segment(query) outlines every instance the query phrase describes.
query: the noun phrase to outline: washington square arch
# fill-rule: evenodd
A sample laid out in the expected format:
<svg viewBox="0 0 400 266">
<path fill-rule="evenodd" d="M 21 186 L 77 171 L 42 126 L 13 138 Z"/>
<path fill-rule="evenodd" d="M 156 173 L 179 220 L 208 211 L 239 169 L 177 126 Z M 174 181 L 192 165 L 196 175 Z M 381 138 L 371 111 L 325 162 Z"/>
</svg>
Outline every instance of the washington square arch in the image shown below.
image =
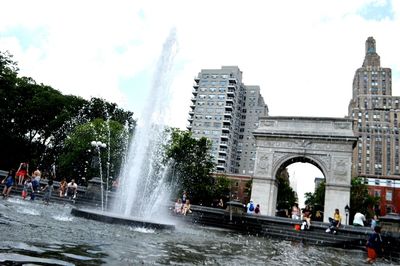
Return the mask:
<svg viewBox="0 0 400 266">
<path fill-rule="evenodd" d="M 259 126 L 253 133 L 256 140 L 256 161 L 251 194 L 252 200 L 262 206 L 263 214 L 275 216 L 278 188 L 276 178 L 277 174 L 283 169 L 294 162 L 305 162 L 313 164 L 324 174 L 326 183 L 324 211 L 324 222 L 328 222 L 328 217 L 333 215 L 335 209 L 344 210 L 345 205 L 350 204 L 352 153 L 357 141 L 353 131 L 353 120 L 342 118 L 300 117 L 260 117 Z"/>
</svg>

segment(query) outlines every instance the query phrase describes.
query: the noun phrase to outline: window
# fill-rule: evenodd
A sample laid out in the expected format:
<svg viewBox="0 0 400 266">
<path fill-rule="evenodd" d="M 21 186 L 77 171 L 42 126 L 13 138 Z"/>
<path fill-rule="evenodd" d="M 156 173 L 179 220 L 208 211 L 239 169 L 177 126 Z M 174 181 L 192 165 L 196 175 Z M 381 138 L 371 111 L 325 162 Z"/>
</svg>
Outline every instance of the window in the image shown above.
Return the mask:
<svg viewBox="0 0 400 266">
<path fill-rule="evenodd" d="M 392 191 L 386 191 L 386 201 L 392 201 Z"/>
</svg>

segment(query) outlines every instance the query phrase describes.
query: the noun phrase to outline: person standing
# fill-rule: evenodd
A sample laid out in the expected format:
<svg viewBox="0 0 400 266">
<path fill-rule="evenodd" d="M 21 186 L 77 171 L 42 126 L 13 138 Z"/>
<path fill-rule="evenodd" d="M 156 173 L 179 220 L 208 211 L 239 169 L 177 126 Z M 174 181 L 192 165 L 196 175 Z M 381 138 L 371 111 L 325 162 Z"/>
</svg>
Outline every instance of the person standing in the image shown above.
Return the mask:
<svg viewBox="0 0 400 266">
<path fill-rule="evenodd" d="M 364 223 L 366 220 L 365 216 L 362 213 L 358 212 L 357 212 L 354 217 L 353 221 L 353 225 L 356 226 L 364 226 Z"/>
<path fill-rule="evenodd" d="M 53 189 L 53 180 L 50 179 L 48 182 L 48 184 L 40 191 L 44 192 L 43 191 L 45 192 L 43 198 L 44 203 L 47 205 L 48 205 L 50 200 Z"/>
<path fill-rule="evenodd" d="M 25 200 L 28 194 L 28 190 L 29 191 L 32 193 L 34 193 L 32 185 L 31 178 L 27 176 L 27 177 L 24 182 L 24 186 L 22 192 L 22 196 L 23 200 Z"/>
<path fill-rule="evenodd" d="M 260 215 L 261 214 L 260 211 L 260 206 L 261 205 L 257 204 L 254 212 L 255 214 Z"/>
<path fill-rule="evenodd" d="M 2 181 L 2 184 L 5 184 L 2 195 L 3 195 L 3 198 L 8 198 L 13 186 L 14 186 L 15 182 L 14 174 L 14 170 L 12 168 L 8 173 L 6 179 L 5 177 Z"/>
<path fill-rule="evenodd" d="M 375 214 L 371 221 L 371 229 L 375 230 L 374 229 L 377 225 L 378 227 L 379 221 L 378 216 L 376 215 Z"/>
<path fill-rule="evenodd" d="M 24 162 L 22 163 L 20 163 L 19 168 L 18 168 L 16 173 L 16 177 L 18 180 L 18 185 L 23 185 L 23 182 L 26 175 L 28 174 L 29 170 L 29 164 Z"/>
<path fill-rule="evenodd" d="M 376 258 L 382 254 L 382 238 L 380 234 L 381 233 L 381 229 L 379 226 L 375 226 L 374 231 L 369 237 L 369 238 L 367 242 L 367 252 L 368 256 L 367 263 L 371 263 L 375 262 Z"/>
<path fill-rule="evenodd" d="M 185 204 L 186 203 L 187 195 L 186 191 L 183 191 L 182 200 L 182 204 Z"/>
</svg>

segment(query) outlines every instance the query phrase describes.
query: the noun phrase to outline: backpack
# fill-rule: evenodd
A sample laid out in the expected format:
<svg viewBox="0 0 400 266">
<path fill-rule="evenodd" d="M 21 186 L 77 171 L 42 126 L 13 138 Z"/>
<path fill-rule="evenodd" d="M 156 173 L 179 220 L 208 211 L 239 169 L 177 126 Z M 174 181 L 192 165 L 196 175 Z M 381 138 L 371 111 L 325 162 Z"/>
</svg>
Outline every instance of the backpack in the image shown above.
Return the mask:
<svg viewBox="0 0 400 266">
<path fill-rule="evenodd" d="M 254 211 L 254 205 L 255 204 L 251 203 L 250 202 L 249 211 Z"/>
</svg>

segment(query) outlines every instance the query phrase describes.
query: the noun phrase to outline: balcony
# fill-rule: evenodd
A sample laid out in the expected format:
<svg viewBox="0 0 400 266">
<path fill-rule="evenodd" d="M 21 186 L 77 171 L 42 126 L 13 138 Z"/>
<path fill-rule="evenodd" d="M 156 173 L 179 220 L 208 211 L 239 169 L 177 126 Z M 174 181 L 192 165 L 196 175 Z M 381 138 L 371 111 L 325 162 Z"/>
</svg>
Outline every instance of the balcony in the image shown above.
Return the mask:
<svg viewBox="0 0 400 266">
<path fill-rule="evenodd" d="M 224 117 L 223 124 L 226 125 L 231 125 L 231 119 L 225 119 Z"/>
<path fill-rule="evenodd" d="M 233 103 L 234 101 L 234 97 L 227 97 L 226 102 L 229 103 Z"/>
<path fill-rule="evenodd" d="M 198 98 L 194 97 L 190 99 L 192 100 L 191 101 L 194 103 L 198 100 L 196 99 Z"/>
<path fill-rule="evenodd" d="M 220 147 L 228 147 L 228 141 L 221 141 L 220 143 Z"/>
<path fill-rule="evenodd" d="M 217 167 L 217 171 L 225 171 L 225 166 L 221 164 L 218 164 Z"/>
<path fill-rule="evenodd" d="M 234 96 L 235 94 L 235 90 L 230 88 L 229 88 L 227 92 L 227 95 L 230 96 Z"/>
<path fill-rule="evenodd" d="M 227 110 L 224 114 L 225 117 L 229 117 L 232 118 L 232 112 L 227 112 Z"/>
<path fill-rule="evenodd" d="M 227 133 L 229 133 L 231 129 L 231 127 L 227 125 L 223 125 L 222 130 L 222 132 Z"/>
<path fill-rule="evenodd" d="M 237 79 L 233 77 L 230 77 L 229 80 L 229 85 L 232 84 L 237 84 Z"/>
<path fill-rule="evenodd" d="M 226 156 L 228 149 L 226 148 L 222 148 L 218 151 L 219 153 L 220 154 L 223 156 Z"/>
<path fill-rule="evenodd" d="M 190 122 L 194 121 L 193 120 L 193 117 L 189 117 L 187 120 Z"/>
<path fill-rule="evenodd" d="M 226 103 L 225 106 L 226 112 L 228 110 L 232 111 L 233 109 L 233 104 Z"/>
<path fill-rule="evenodd" d="M 229 134 L 227 133 L 222 133 L 221 135 L 221 139 L 225 139 L 225 140 L 229 139 Z"/>
<path fill-rule="evenodd" d="M 222 163 L 226 162 L 226 158 L 222 157 L 218 157 L 217 161 L 218 159 L 218 163 Z"/>
<path fill-rule="evenodd" d="M 192 93 L 194 96 L 197 96 L 198 92 L 197 90 L 193 90 Z"/>
<path fill-rule="evenodd" d="M 198 84 L 200 80 L 200 77 L 194 77 L 194 81 Z"/>
</svg>

